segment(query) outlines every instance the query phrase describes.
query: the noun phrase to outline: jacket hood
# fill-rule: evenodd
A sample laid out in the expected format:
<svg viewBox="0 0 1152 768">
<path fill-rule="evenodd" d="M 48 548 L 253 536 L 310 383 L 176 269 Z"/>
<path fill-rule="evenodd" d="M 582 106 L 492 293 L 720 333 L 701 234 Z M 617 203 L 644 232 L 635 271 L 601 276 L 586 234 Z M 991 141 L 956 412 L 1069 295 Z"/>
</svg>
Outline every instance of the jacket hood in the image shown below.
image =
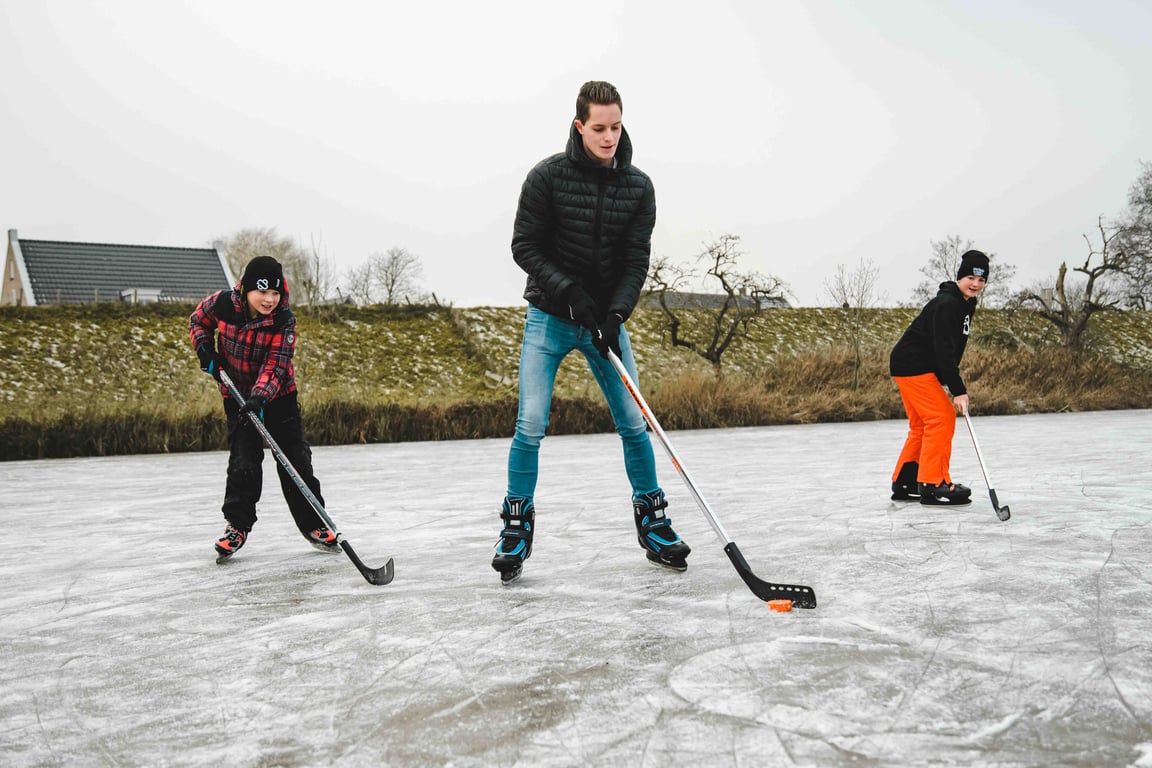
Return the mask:
<svg viewBox="0 0 1152 768">
<path fill-rule="evenodd" d="M 574 121 L 570 124 L 569 135 L 566 147 L 566 154 L 575 164 L 600 167 L 587 153 L 584 147 L 582 136 L 577 130 Z M 626 128 L 622 128 L 615 156 L 616 162 L 616 170 L 622 170 L 630 167 L 632 156 L 632 144 Z"/>
<path fill-rule="evenodd" d="M 970 298 L 965 296 L 955 281 L 946 281 L 939 284 L 939 289 L 936 297 L 952 297 L 965 304 L 970 305 L 970 309 L 974 311 L 977 304 L 977 298 Z"/>
</svg>

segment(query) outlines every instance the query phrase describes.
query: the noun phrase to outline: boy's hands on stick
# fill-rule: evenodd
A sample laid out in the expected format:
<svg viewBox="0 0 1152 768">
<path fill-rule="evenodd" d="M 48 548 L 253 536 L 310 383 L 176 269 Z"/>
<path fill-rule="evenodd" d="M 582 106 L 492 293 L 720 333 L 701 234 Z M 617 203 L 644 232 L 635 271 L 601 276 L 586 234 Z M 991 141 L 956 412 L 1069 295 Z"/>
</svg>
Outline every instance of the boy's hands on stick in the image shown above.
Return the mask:
<svg viewBox="0 0 1152 768">
<path fill-rule="evenodd" d="M 242 419 L 246 414 L 253 413 L 259 421 L 263 421 L 264 415 L 264 410 L 267 400 L 261 396 L 254 396 L 245 401 L 239 410 L 239 415 Z"/>
<path fill-rule="evenodd" d="M 210 375 L 218 382 L 220 382 L 220 371 L 223 366 L 223 356 L 216 351 L 205 346 L 201 345 L 197 350 L 197 354 L 199 358 L 201 370 Z"/>
</svg>

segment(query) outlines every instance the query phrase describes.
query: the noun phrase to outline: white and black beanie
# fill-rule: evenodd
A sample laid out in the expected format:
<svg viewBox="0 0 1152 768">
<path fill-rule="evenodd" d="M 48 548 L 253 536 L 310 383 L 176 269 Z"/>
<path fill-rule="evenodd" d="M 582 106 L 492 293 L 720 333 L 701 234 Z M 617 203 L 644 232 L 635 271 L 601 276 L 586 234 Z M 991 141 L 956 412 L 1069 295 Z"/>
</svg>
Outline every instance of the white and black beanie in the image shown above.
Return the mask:
<svg viewBox="0 0 1152 768">
<path fill-rule="evenodd" d="M 281 264 L 274 258 L 267 256 L 259 256 L 252 259 L 245 268 L 241 281 L 241 286 L 244 292 L 255 290 L 272 290 L 283 292 L 284 288 L 284 278 Z"/>
<path fill-rule="evenodd" d="M 967 276 L 983 277 L 987 281 L 989 277 L 990 265 L 988 256 L 984 253 L 978 250 L 968 250 L 962 256 L 956 279 L 958 280 Z"/>
</svg>

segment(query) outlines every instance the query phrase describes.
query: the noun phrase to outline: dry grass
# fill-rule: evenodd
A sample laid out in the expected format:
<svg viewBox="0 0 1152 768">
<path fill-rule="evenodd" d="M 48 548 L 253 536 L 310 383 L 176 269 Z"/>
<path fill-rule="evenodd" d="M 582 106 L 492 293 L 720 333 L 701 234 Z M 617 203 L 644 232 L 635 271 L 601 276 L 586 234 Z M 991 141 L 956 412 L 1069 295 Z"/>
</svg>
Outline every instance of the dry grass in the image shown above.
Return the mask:
<svg viewBox="0 0 1152 768">
<path fill-rule="evenodd" d="M 189 306 L 0 308 L 0 460 L 224 449 L 225 434 L 218 393 L 199 369 L 185 339 Z M 523 319 L 523 308 L 338 308 L 301 314 L 298 371 L 306 435 L 314 445 L 478 438 L 511 436 L 516 414 L 515 370 Z M 852 390 L 854 357 L 844 346 L 841 318 L 835 309 L 775 310 L 757 321 L 754 340 L 732 350 L 719 380 L 702 360 L 665 345 L 658 313 L 638 312 L 629 325 L 641 372 L 640 383 L 664 427 L 675 429 L 857 421 L 904 417 L 899 395 L 887 372 L 888 350 L 914 312 L 905 309 L 875 310 L 860 367 L 860 388 Z M 1007 414 L 1147 407 L 1152 385 L 1152 317 L 1147 313 L 1112 314 L 1101 319 L 1090 351 L 1078 356 L 1052 346 L 1053 333 L 1031 314 L 982 312 L 962 368 L 977 413 Z M 573 355 L 561 366 L 550 429 L 553 434 L 604 432 L 613 429 L 607 410 L 579 355 Z"/>
</svg>

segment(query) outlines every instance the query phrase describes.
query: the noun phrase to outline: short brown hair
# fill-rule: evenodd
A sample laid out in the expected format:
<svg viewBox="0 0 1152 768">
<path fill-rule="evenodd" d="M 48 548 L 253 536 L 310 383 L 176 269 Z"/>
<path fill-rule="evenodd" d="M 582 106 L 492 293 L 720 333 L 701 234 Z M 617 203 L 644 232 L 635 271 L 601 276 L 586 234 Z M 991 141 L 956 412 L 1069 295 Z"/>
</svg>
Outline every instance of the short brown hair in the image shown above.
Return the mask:
<svg viewBox="0 0 1152 768">
<path fill-rule="evenodd" d="M 591 104 L 608 105 L 615 104 L 623 111 L 622 99 L 618 91 L 611 83 L 604 81 L 588 81 L 581 86 L 576 103 L 576 111 L 577 119 L 583 123 L 589 118 Z"/>
</svg>

